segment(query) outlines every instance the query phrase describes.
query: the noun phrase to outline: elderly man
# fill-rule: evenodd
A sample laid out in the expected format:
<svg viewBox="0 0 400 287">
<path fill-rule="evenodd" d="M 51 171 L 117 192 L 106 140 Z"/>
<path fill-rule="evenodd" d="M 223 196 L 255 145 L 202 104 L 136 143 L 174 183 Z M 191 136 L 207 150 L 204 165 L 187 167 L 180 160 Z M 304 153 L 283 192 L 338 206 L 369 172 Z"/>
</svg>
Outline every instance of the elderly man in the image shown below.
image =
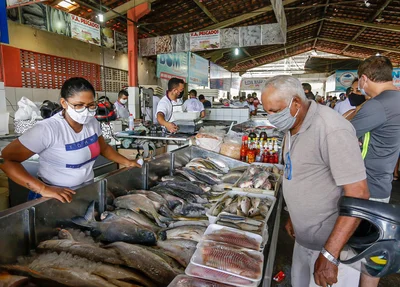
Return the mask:
<svg viewBox="0 0 400 287">
<path fill-rule="evenodd" d="M 266 85 L 262 92 L 262 103 L 270 121 L 277 129 L 286 132 L 283 150 L 285 165 L 285 172 L 283 184 L 283 192 L 290 215 L 286 228 L 289 234 L 295 238 L 292 268 L 292 283 L 293 287 L 320 286 L 326 287 L 333 284 L 337 287 L 358 287 L 360 273 L 354 269 L 338 262 L 339 254 L 346 243 L 359 224 L 359 220 L 354 218 L 338 216 L 337 202 L 342 195 L 366 199 L 369 199 L 365 170 L 354 129 L 350 123 L 333 110 L 307 99 L 301 84 L 297 79 L 290 76 L 277 76 L 267 80 Z"/>
<path fill-rule="evenodd" d="M 193 89 L 189 93 L 189 99 L 185 101 L 182 108 L 184 112 L 200 112 L 200 117 L 203 118 L 205 117 L 205 109 L 203 103 L 198 100 L 197 97 L 197 91 Z"/>
<path fill-rule="evenodd" d="M 389 59 L 383 56 L 373 56 L 361 63 L 358 69 L 358 85 L 359 89 L 363 95 L 370 98 L 357 113 L 351 122 L 356 129 L 357 137 L 362 138 L 363 142 L 363 149 L 362 153 L 364 158 L 367 174 L 367 181 L 371 196 L 370 200 L 385 202 L 389 202 L 392 188 L 393 171 L 398 159 L 400 147 L 400 93 L 394 85 L 392 76 L 393 66 Z M 378 286 L 379 278 L 370 277 L 363 274 L 361 278 L 361 287 L 374 287 Z"/>
</svg>

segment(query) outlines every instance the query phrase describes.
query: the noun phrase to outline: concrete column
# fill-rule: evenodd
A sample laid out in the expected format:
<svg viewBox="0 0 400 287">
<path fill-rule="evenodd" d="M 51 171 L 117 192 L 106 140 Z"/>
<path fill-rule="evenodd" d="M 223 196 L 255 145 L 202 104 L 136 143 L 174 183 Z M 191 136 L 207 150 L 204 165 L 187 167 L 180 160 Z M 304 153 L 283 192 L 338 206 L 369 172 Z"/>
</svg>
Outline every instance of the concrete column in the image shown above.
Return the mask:
<svg viewBox="0 0 400 287">
<path fill-rule="evenodd" d="M 149 3 L 144 3 L 130 9 L 127 13 L 128 19 L 128 27 L 127 31 L 128 41 L 128 80 L 129 86 L 128 91 L 129 95 L 128 102 L 128 107 L 130 112 L 135 118 L 139 118 L 140 116 L 139 90 L 138 89 L 138 48 L 139 50 L 138 40 L 137 21 L 151 11 L 151 7 Z M 129 21 L 131 20 L 135 22 Z"/>
</svg>

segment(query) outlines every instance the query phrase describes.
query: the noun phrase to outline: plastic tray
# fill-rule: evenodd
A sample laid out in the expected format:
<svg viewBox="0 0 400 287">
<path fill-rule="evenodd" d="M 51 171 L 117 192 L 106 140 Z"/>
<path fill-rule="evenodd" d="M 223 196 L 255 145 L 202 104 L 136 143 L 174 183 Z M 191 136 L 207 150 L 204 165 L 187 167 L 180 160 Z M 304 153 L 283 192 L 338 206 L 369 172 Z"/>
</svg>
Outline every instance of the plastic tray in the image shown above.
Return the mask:
<svg viewBox="0 0 400 287">
<path fill-rule="evenodd" d="M 277 192 L 278 191 L 282 181 L 282 176 L 279 176 L 279 177 L 275 185 L 275 186 L 274 190 L 268 190 L 257 188 L 241 188 L 236 185 L 240 182 L 243 177 L 247 172 L 247 171 L 243 173 L 242 177 L 239 178 L 232 188 L 233 191 L 241 191 L 254 193 L 258 193 L 267 194 L 275 196 Z M 262 166 L 275 166 L 280 170 L 282 171 L 284 167 L 283 165 L 279 164 L 259 163 L 254 163 L 251 165 Z"/>
<path fill-rule="evenodd" d="M 194 254 L 191 259 L 190 263 L 197 266 L 203 267 L 210 270 L 217 271 L 224 274 L 228 276 L 233 276 L 239 279 L 244 279 L 243 283 L 244 282 L 248 281 L 248 283 L 252 284 L 260 281 L 262 277 L 263 263 L 264 257 L 262 253 L 250 249 L 242 248 L 236 248 L 233 246 L 210 241 L 211 242 L 203 241 L 198 246 Z M 259 267 L 258 265 L 260 271 L 259 275 L 255 278 L 251 278 L 243 276 L 244 275 L 237 274 L 231 271 L 227 271 L 219 269 L 221 267 L 213 267 L 205 265 L 202 255 L 204 251 L 204 249 L 204 248 L 208 246 L 208 248 L 215 248 L 217 249 L 225 247 L 226 248 L 237 250 L 237 252 L 245 252 L 252 255 L 250 256 L 259 260 Z M 234 284 L 231 282 L 216 280 L 216 281 L 225 283 Z M 252 269 L 257 268 L 253 264 Z M 226 281 L 226 278 L 222 279 Z M 247 285 L 245 282 L 243 285 Z M 212 244 L 210 247 L 210 243 Z"/>
<path fill-rule="evenodd" d="M 186 120 L 195 120 L 199 118 L 200 116 L 200 112 L 175 112 L 174 115 L 174 119 L 175 121 Z"/>
<path fill-rule="evenodd" d="M 232 287 L 232 285 L 228 285 L 220 283 L 216 283 L 215 281 L 211 281 L 204 279 L 201 278 L 184 275 L 179 275 L 175 277 L 175 279 L 167 286 L 170 287 L 193 287 L 197 286 L 208 287 Z"/>
<path fill-rule="evenodd" d="M 229 191 L 219 200 L 206 212 L 206 216 L 208 217 L 210 224 L 215 224 L 218 216 L 213 216 L 212 213 L 219 202 L 223 201 L 224 200 L 228 197 L 233 197 L 231 196 L 237 195 L 253 197 L 264 198 L 268 198 L 272 200 L 272 203 L 270 207 L 266 217 L 265 218 L 265 222 L 267 222 L 271 214 L 274 207 L 276 201 L 276 197 L 270 194 L 256 193 L 244 191 L 232 190 L 233 191 Z"/>
<path fill-rule="evenodd" d="M 223 272 L 207 268 L 208 267 L 200 266 L 190 263 L 187 267 L 185 271 L 187 275 L 195 277 L 214 281 L 227 284 L 231 284 L 232 286 L 245 287 L 257 287 L 260 281 L 253 281 L 230 275 Z"/>
<path fill-rule="evenodd" d="M 258 244 L 258 249 L 251 248 L 252 249 L 258 251 L 260 251 L 263 242 L 263 238 L 261 236 L 254 233 L 244 231 L 229 227 L 227 227 L 215 224 L 210 224 L 212 225 L 209 225 L 204 234 L 203 237 L 204 240 L 211 240 L 216 242 L 220 242 L 222 241 L 217 241 L 210 239 L 207 238 L 207 236 L 218 232 L 218 231 L 225 230 L 229 232 L 235 233 L 238 234 L 243 235 L 251 239 L 254 239 Z M 249 247 L 244 246 L 239 244 L 233 244 L 229 242 L 224 242 L 222 243 L 226 243 L 240 247 L 249 248 Z"/>
</svg>

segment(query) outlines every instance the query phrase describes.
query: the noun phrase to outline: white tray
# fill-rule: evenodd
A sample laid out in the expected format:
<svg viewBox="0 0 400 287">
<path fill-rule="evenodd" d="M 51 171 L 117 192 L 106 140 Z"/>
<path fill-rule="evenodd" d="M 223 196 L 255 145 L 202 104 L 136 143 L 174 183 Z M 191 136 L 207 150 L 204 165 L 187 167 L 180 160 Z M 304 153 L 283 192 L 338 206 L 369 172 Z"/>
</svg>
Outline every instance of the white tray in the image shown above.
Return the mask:
<svg viewBox="0 0 400 287">
<path fill-rule="evenodd" d="M 272 203 L 265 219 L 266 224 L 271 214 L 274 207 L 276 201 L 276 197 L 270 194 L 258 193 L 242 191 L 243 190 L 231 190 L 233 191 L 229 191 L 219 200 L 206 212 L 206 216 L 208 217 L 210 224 L 215 224 L 217 220 L 217 216 L 213 216 L 212 213 L 219 202 L 220 202 L 226 199 L 224 198 L 235 196 L 233 195 L 238 195 L 252 197 L 264 198 L 268 198 L 272 200 Z"/>
<path fill-rule="evenodd" d="M 260 281 L 253 281 L 230 275 L 223 272 L 210 269 L 204 266 L 198 266 L 190 262 L 185 271 L 185 274 L 191 276 L 195 277 L 209 280 L 234 286 L 243 287 L 257 287 Z"/>
<path fill-rule="evenodd" d="M 225 244 L 220 244 L 217 242 L 208 241 L 204 241 L 198 244 L 197 248 L 190 261 L 194 265 L 202 267 L 210 270 L 217 271 L 226 275 L 233 276 L 237 278 L 247 280 L 251 284 L 258 282 L 262 279 L 264 257 L 262 253 L 250 249 L 242 248 L 235 248 L 234 246 Z M 249 254 L 254 258 L 258 258 L 260 262 L 259 265 L 260 273 L 257 278 L 251 278 L 240 275 L 229 271 L 221 270 L 221 269 L 205 265 L 202 258 L 203 248 L 211 243 L 216 246 L 213 248 L 220 248 L 217 246 L 222 246 L 224 245 L 230 248 L 236 249 L 240 252 L 245 252 Z M 232 284 L 231 282 L 222 281 L 227 283 Z"/>
<path fill-rule="evenodd" d="M 247 236 L 249 238 L 253 239 L 257 241 L 259 248 L 255 251 L 260 251 L 262 243 L 263 243 L 263 239 L 261 236 L 254 233 L 249 232 L 229 227 L 219 225 L 215 224 L 210 224 L 212 225 L 209 225 L 204 234 L 203 237 L 204 240 L 213 240 L 206 238 L 206 236 L 211 234 L 216 233 L 216 231 L 224 230 L 235 233 Z M 244 246 L 236 245 L 237 246 L 242 248 L 246 248 Z M 221 242 L 219 241 L 214 241 L 217 242 Z M 231 244 L 233 243 L 229 243 L 227 244 Z M 223 242 L 226 243 L 228 242 Z"/>
<path fill-rule="evenodd" d="M 184 286 L 181 284 L 185 283 L 185 280 L 195 280 L 196 283 L 200 284 L 204 287 L 230 287 L 233 285 L 220 284 L 213 281 L 209 281 L 205 279 L 201 278 L 184 275 L 179 275 L 174 278 L 174 280 L 167 286 L 169 287 Z M 196 285 L 196 286 L 200 286 L 201 285 Z M 189 285 L 192 286 L 194 285 Z"/>
</svg>

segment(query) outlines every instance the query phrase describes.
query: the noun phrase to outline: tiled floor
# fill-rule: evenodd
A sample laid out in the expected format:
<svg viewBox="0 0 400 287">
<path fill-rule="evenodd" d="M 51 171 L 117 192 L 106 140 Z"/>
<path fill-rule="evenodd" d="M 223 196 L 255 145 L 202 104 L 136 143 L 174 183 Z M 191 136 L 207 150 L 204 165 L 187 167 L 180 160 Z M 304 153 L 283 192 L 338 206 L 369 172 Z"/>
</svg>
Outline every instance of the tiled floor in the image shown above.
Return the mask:
<svg viewBox="0 0 400 287">
<path fill-rule="evenodd" d="M 288 236 L 284 227 L 285 224 L 288 218 L 288 212 L 283 209 L 282 208 L 281 223 L 279 234 L 279 237 L 275 262 L 275 266 L 273 274 L 274 275 L 282 270 L 286 275 L 286 279 L 278 284 L 273 281 L 272 286 L 281 287 L 291 287 L 290 277 L 290 273 L 294 241 Z M 379 287 L 391 287 L 400 286 L 400 274 L 395 274 L 383 278 L 380 280 Z M 393 182 L 393 186 L 391 199 L 391 203 L 400 204 L 400 181 L 395 181 L 397 182 Z"/>
</svg>

